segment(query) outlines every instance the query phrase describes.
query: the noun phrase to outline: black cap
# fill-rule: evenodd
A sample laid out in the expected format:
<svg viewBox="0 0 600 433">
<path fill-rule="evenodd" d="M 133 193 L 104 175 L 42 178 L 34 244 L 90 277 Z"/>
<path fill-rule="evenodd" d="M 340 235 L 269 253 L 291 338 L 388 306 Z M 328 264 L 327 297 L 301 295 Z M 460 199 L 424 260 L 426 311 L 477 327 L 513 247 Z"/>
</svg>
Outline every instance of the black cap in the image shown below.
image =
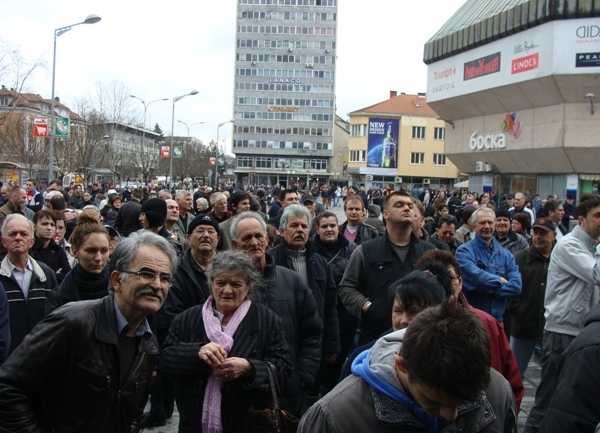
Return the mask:
<svg viewBox="0 0 600 433">
<path fill-rule="evenodd" d="M 496 218 L 502 217 L 512 220 L 512 217 L 509 211 L 506 209 L 501 208 L 501 209 L 496 210 L 495 213 Z"/>
<path fill-rule="evenodd" d="M 532 228 L 540 228 L 549 232 L 555 231 L 555 226 L 553 222 L 550 219 L 546 218 L 537 218 L 532 226 Z"/>
<path fill-rule="evenodd" d="M 220 231 L 218 222 L 209 214 L 200 214 L 193 219 L 189 224 L 187 230 L 188 234 L 192 233 L 195 228 L 200 225 L 208 225 L 213 227 L 217 232 L 220 236 Z"/>
<path fill-rule="evenodd" d="M 145 214 L 147 220 L 151 228 L 159 227 L 164 225 L 166 219 L 167 213 L 167 206 L 165 200 L 158 198 L 154 198 L 147 200 L 143 203 L 141 208 L 141 212 Z"/>
</svg>

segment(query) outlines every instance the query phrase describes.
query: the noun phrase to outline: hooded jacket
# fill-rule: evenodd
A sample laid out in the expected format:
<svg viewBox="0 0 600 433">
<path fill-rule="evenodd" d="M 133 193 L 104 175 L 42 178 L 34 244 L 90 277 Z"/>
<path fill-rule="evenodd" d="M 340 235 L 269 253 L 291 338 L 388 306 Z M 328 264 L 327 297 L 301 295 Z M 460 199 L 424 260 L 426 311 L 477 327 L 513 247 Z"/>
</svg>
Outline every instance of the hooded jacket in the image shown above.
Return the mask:
<svg viewBox="0 0 600 433">
<path fill-rule="evenodd" d="M 512 393 L 506 380 L 492 368 L 490 384 L 477 400 L 466 403 L 459 407 L 457 420 L 450 422 L 433 417 L 407 395 L 396 374 L 394 356 L 400 349 L 406 330 L 400 330 L 380 338 L 371 349 L 356 359 L 353 365 L 353 374 L 342 381 L 329 393 L 310 408 L 303 417 L 298 428 L 298 432 L 346 433 L 375 431 L 384 433 L 441 432 L 516 432 L 516 414 Z M 348 408 L 360 408 L 360 410 L 348 410 Z"/>
</svg>

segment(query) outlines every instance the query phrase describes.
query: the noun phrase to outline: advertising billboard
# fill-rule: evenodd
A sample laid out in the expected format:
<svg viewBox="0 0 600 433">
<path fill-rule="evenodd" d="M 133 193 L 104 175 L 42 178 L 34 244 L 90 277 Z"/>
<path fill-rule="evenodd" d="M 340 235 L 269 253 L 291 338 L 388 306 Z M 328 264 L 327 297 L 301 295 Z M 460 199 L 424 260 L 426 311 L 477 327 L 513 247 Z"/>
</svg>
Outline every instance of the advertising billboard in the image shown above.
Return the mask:
<svg viewBox="0 0 600 433">
<path fill-rule="evenodd" d="M 398 163 L 398 145 L 397 141 L 399 136 L 399 120 L 386 118 L 369 118 L 368 131 L 367 168 L 384 169 L 380 172 L 393 172 L 397 171 Z M 372 171 L 375 173 L 379 171 Z"/>
</svg>

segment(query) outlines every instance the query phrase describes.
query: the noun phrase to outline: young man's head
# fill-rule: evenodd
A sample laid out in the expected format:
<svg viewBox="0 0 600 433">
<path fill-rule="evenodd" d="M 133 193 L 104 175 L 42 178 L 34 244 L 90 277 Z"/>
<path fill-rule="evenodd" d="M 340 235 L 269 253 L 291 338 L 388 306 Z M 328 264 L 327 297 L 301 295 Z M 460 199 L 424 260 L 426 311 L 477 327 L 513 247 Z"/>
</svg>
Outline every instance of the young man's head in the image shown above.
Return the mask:
<svg viewBox="0 0 600 433">
<path fill-rule="evenodd" d="M 439 306 L 428 308 L 415 317 L 405 333 L 399 353 L 395 357 L 396 373 L 404 388 L 421 407 L 430 415 L 452 421 L 458 417 L 458 407 L 467 402 L 477 400 L 481 392 L 485 390 L 489 383 L 491 358 L 489 337 L 482 322 L 472 313 L 452 303 L 446 302 Z"/>
<path fill-rule="evenodd" d="M 600 195 L 595 195 L 589 194 L 581 197 L 581 200 L 577 207 L 577 214 L 580 227 L 591 237 L 597 240 L 600 236 Z"/>
<path fill-rule="evenodd" d="M 296 190 L 290 189 L 285 189 L 281 191 L 279 198 L 282 207 L 286 207 L 293 204 L 297 204 L 299 203 L 299 199 L 298 194 Z"/>
<path fill-rule="evenodd" d="M 548 218 L 552 220 L 555 225 L 562 221 L 565 214 L 563 204 L 560 200 L 549 199 L 543 204 L 543 208 Z"/>
<path fill-rule="evenodd" d="M 347 221 L 349 226 L 358 226 L 362 220 L 365 211 L 364 202 L 359 196 L 349 196 L 344 204 L 344 210 Z"/>
</svg>

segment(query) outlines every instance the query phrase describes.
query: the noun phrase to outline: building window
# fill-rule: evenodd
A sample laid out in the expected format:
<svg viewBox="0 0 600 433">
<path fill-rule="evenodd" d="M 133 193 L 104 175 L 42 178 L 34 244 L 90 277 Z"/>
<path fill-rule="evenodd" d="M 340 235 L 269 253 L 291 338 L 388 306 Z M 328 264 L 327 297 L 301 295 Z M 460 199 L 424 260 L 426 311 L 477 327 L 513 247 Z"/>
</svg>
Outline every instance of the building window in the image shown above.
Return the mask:
<svg viewBox="0 0 600 433">
<path fill-rule="evenodd" d="M 238 157 L 237 160 L 237 167 L 240 168 L 253 168 L 254 158 L 250 157 Z"/>
<path fill-rule="evenodd" d="M 366 151 L 364 150 L 353 150 L 351 151 L 350 152 L 350 162 L 365 162 L 366 160 Z"/>
<path fill-rule="evenodd" d="M 325 159 L 312 159 L 310 162 L 310 168 L 313 170 L 327 170 L 327 160 Z"/>
<path fill-rule="evenodd" d="M 356 125 L 351 125 L 351 136 L 355 136 L 357 137 L 361 136 L 365 136 L 366 128 L 367 124 L 354 124 Z"/>
<path fill-rule="evenodd" d="M 262 157 L 257 157 L 256 160 L 256 168 L 271 168 L 272 164 L 272 158 Z"/>
<path fill-rule="evenodd" d="M 433 156 L 433 165 L 440 165 L 445 166 L 446 164 L 446 155 L 444 154 L 440 154 L 434 153 Z"/>
<path fill-rule="evenodd" d="M 411 164 L 415 164 L 422 165 L 424 164 L 424 153 L 420 152 L 411 152 Z"/>
<path fill-rule="evenodd" d="M 437 140 L 444 140 L 445 138 L 445 128 L 441 127 L 435 127 L 434 130 L 434 139 Z"/>
<path fill-rule="evenodd" d="M 289 169 L 290 167 L 290 159 L 284 158 L 274 158 L 274 164 L 275 168 L 280 169 Z"/>
<path fill-rule="evenodd" d="M 425 127 L 419 126 L 413 126 L 412 129 L 412 138 L 415 139 L 424 139 L 425 137 Z"/>
<path fill-rule="evenodd" d="M 9 104 L 9 97 L 7 96 L 3 96 L 1 97 L 0 98 L 0 106 L 8 106 Z"/>
</svg>

